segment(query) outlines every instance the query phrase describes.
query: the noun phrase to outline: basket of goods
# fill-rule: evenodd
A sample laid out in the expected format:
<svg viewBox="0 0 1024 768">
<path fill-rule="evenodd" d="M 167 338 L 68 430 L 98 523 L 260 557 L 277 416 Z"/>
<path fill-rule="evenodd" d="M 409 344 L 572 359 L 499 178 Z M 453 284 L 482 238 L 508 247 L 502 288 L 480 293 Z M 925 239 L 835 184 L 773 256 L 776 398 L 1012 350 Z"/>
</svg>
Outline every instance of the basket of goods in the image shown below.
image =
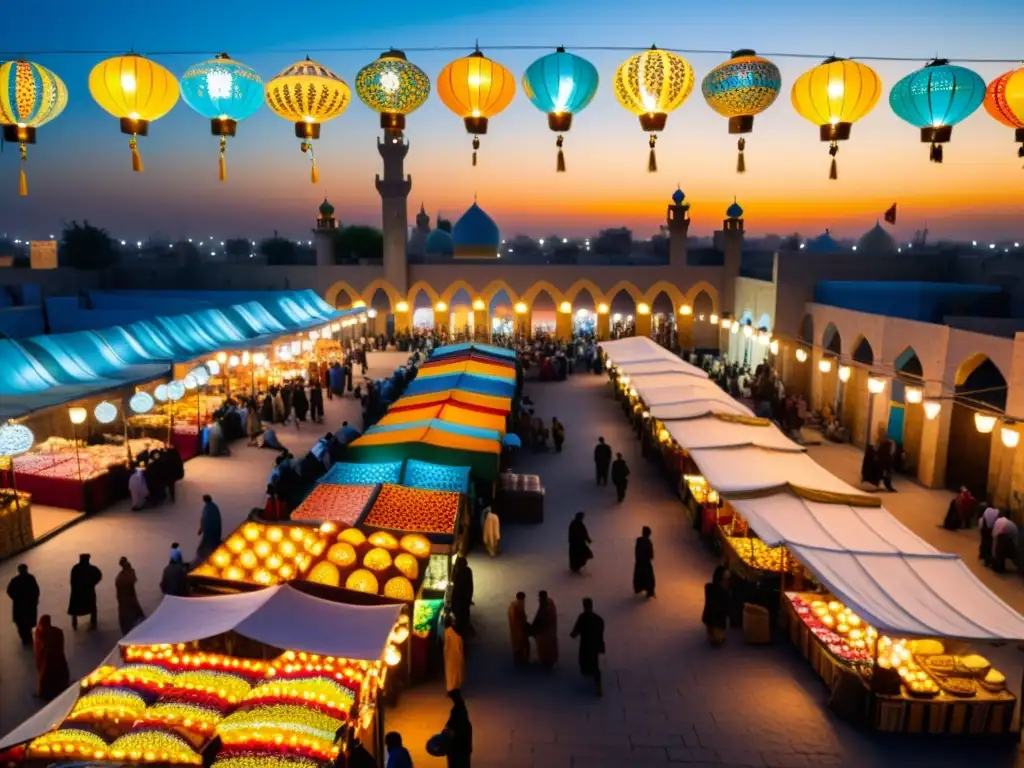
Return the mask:
<svg viewBox="0 0 1024 768">
<path fill-rule="evenodd" d="M 950 695 L 963 698 L 967 698 L 975 696 L 977 692 L 977 686 L 974 680 L 968 678 L 958 677 L 940 677 L 938 679 L 940 688 Z"/>
<path fill-rule="evenodd" d="M 990 669 L 984 677 L 978 681 L 981 686 L 988 691 L 996 693 L 1002 692 L 1005 688 L 1006 679 L 1004 674 L 994 669 Z"/>
<path fill-rule="evenodd" d="M 983 678 L 991 669 L 991 663 L 985 658 L 976 654 L 955 657 L 955 675 L 974 678 Z"/>
<path fill-rule="evenodd" d="M 922 661 L 928 670 L 934 675 L 944 676 L 953 675 L 955 668 L 955 659 L 952 655 L 944 654 L 937 654 L 932 656 L 922 657 Z"/>
<path fill-rule="evenodd" d="M 903 681 L 905 689 L 908 695 L 919 698 L 931 698 L 937 696 L 940 691 L 939 687 L 933 679 L 925 672 L 919 670 L 912 675 L 905 677 Z"/>
<path fill-rule="evenodd" d="M 946 649 L 941 641 L 933 639 L 923 639 L 911 641 L 910 646 L 914 655 L 921 657 L 931 657 L 944 654 Z"/>
</svg>

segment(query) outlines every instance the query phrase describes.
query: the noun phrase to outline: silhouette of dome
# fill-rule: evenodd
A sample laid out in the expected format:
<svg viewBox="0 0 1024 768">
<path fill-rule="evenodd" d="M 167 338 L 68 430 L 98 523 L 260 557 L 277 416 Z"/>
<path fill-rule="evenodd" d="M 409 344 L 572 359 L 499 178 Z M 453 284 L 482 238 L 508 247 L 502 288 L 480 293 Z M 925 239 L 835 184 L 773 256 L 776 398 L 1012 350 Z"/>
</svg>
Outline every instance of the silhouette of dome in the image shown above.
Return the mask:
<svg viewBox="0 0 1024 768">
<path fill-rule="evenodd" d="M 428 255 L 433 255 L 452 256 L 454 253 L 454 242 L 451 234 L 444 230 L 438 229 L 434 229 L 426 238 L 424 248 L 424 253 Z"/>
<path fill-rule="evenodd" d="M 858 253 L 865 252 L 871 254 L 896 254 L 898 247 L 896 241 L 891 234 L 886 231 L 881 227 L 880 223 L 876 221 L 876 225 L 860 237 L 857 242 L 857 249 Z"/>
<path fill-rule="evenodd" d="M 830 234 L 827 229 L 825 232 L 817 237 L 807 241 L 806 246 L 807 251 L 813 253 L 837 253 L 844 250 L 839 244 Z"/>
<path fill-rule="evenodd" d="M 673 203 L 676 205 L 681 205 L 685 199 L 685 193 L 680 189 L 682 188 L 677 188 L 677 190 L 673 192 L 672 197 Z"/>
<path fill-rule="evenodd" d="M 734 219 L 738 219 L 742 217 L 744 213 L 742 207 L 738 204 L 734 197 L 734 201 L 727 209 L 726 214 L 727 218 Z"/>
<path fill-rule="evenodd" d="M 318 210 L 323 218 L 328 218 L 334 214 L 335 210 L 334 206 L 329 203 L 325 196 L 323 201 L 320 205 Z"/>
<path fill-rule="evenodd" d="M 500 244 L 500 231 L 493 219 L 474 203 L 453 226 L 452 236 L 455 257 L 467 258 L 496 258 Z"/>
</svg>

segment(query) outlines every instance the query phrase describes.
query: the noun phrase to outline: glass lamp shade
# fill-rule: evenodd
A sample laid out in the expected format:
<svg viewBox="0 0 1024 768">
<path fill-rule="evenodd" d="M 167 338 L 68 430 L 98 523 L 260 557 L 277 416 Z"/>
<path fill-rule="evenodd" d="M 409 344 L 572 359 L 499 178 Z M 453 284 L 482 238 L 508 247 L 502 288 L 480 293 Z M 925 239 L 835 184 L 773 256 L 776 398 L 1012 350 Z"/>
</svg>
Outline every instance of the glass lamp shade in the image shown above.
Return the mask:
<svg viewBox="0 0 1024 768">
<path fill-rule="evenodd" d="M 884 391 L 886 384 L 885 379 L 874 377 L 869 377 L 868 382 L 868 389 L 871 394 L 879 394 Z"/>
<path fill-rule="evenodd" d="M 996 417 L 991 415 L 979 412 L 974 413 L 975 426 L 979 433 L 988 434 L 993 431 L 997 421 Z"/>
<path fill-rule="evenodd" d="M 34 436 L 30 428 L 24 425 L 9 422 L 0 427 L 0 456 L 11 457 L 22 454 L 30 450 L 34 443 Z"/>
<path fill-rule="evenodd" d="M 1003 426 L 1001 429 L 1001 441 L 1006 448 L 1012 449 L 1018 446 L 1020 438 L 1020 434 L 1014 426 Z"/>
<path fill-rule="evenodd" d="M 832 368 L 832 364 L 831 360 L 827 359 L 823 359 L 819 361 L 818 368 L 821 373 L 826 374 L 830 372 Z"/>
<path fill-rule="evenodd" d="M 938 415 L 941 410 L 941 403 L 933 400 L 925 401 L 923 405 L 926 418 L 929 420 L 934 420 Z"/>
<path fill-rule="evenodd" d="M 555 52 L 541 57 L 528 66 L 523 75 L 522 82 L 526 96 L 537 109 L 550 115 L 575 115 L 588 106 L 594 98 L 599 86 L 599 76 L 597 68 L 589 61 L 559 48 Z M 563 128 L 552 126 L 553 130 L 567 130 Z"/>
<path fill-rule="evenodd" d="M 181 95 L 188 106 L 205 118 L 219 122 L 237 122 L 252 116 L 264 101 L 264 88 L 262 80 L 253 68 L 232 59 L 226 54 L 221 54 L 214 58 L 194 65 L 186 70 L 181 79 Z"/>
<path fill-rule="evenodd" d="M 316 138 L 319 133 L 319 125 L 340 116 L 347 108 L 351 100 L 351 90 L 345 81 L 331 70 L 307 57 L 304 61 L 295 62 L 266 83 L 265 94 L 268 106 L 278 116 L 299 125 L 309 126 L 312 135 L 302 138 Z"/>
<path fill-rule="evenodd" d="M 134 413 L 139 414 L 145 414 L 152 410 L 155 404 L 153 396 L 145 392 L 139 391 L 132 396 L 129 401 L 129 406 Z"/>
<path fill-rule="evenodd" d="M 169 386 L 166 384 L 159 384 L 154 390 L 154 396 L 157 401 L 164 402 L 169 399 Z"/>
<path fill-rule="evenodd" d="M 803 348 L 799 348 L 795 350 L 795 357 L 797 361 L 802 363 L 807 361 L 807 353 Z"/>
<path fill-rule="evenodd" d="M 413 112 L 425 103 L 431 91 L 429 77 L 420 68 L 409 62 L 402 51 L 390 50 L 381 54 L 377 60 L 359 70 L 354 84 L 357 95 L 370 109 L 381 114 L 381 127 L 399 133 L 405 126 L 405 116 Z"/>
<path fill-rule="evenodd" d="M 844 382 L 844 383 L 848 381 L 851 375 L 851 370 L 849 366 L 844 365 L 839 367 L 838 372 L 838 377 L 840 381 Z"/>
<path fill-rule="evenodd" d="M 184 397 L 186 390 L 185 384 L 181 381 L 175 380 L 168 385 L 168 396 L 171 401 L 179 401 Z"/>
<path fill-rule="evenodd" d="M 923 398 L 923 390 L 919 387 L 905 387 L 905 399 L 908 404 L 918 404 L 922 402 Z"/>
<path fill-rule="evenodd" d="M 69 407 L 68 412 L 69 418 L 73 425 L 78 425 L 82 424 L 86 421 L 88 414 L 87 410 L 83 407 L 79 407 Z"/>
<path fill-rule="evenodd" d="M 730 119 L 730 133 L 749 132 L 742 130 L 734 130 L 734 126 L 742 126 L 732 118 L 749 117 L 751 128 L 754 116 L 764 111 L 774 103 L 780 92 L 782 84 L 781 73 L 775 64 L 751 51 L 737 51 L 732 58 L 711 70 L 703 79 L 701 86 L 704 99 L 715 112 Z"/>
<path fill-rule="evenodd" d="M 106 424 L 113 422 L 117 418 L 118 410 L 114 404 L 107 401 L 103 401 L 96 406 L 94 410 L 94 416 L 99 423 Z"/>
</svg>

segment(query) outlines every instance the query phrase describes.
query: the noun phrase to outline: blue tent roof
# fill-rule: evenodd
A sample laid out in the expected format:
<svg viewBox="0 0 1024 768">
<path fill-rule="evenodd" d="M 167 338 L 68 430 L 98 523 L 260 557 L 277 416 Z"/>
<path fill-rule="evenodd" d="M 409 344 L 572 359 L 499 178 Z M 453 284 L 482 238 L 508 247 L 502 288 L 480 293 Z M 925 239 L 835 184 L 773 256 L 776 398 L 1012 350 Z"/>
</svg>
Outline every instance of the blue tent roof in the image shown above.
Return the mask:
<svg viewBox="0 0 1024 768">
<path fill-rule="evenodd" d="M 476 342 L 467 342 L 458 344 L 448 345 L 436 348 L 431 352 L 431 357 L 441 357 L 467 352 L 478 351 L 496 357 L 506 358 L 513 361 L 516 357 L 516 351 L 493 345 Z"/>
<path fill-rule="evenodd" d="M 436 464 L 408 458 L 402 480 L 404 486 L 427 490 L 450 491 L 468 494 L 470 489 L 470 467 L 465 467 Z"/>
<path fill-rule="evenodd" d="M 476 374 L 461 373 L 414 379 L 409 385 L 404 393 L 406 396 L 424 394 L 428 394 L 450 390 L 463 390 L 472 393 L 511 398 L 515 396 L 515 383 L 504 379 Z"/>
<path fill-rule="evenodd" d="M 370 463 L 363 464 L 339 462 L 332 465 L 326 474 L 319 478 L 316 482 L 337 485 L 376 485 L 382 483 L 398 484 L 402 471 L 402 462 Z"/>
</svg>

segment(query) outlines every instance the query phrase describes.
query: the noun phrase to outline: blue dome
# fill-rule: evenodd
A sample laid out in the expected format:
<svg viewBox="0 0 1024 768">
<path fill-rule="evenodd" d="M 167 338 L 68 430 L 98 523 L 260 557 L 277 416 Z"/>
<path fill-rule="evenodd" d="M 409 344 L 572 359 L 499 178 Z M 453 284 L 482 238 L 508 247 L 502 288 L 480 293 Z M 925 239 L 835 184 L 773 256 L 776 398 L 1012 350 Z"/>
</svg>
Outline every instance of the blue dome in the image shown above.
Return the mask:
<svg viewBox="0 0 1024 768">
<path fill-rule="evenodd" d="M 726 216 L 731 219 L 738 219 L 743 216 L 744 212 L 742 208 L 735 200 L 727 209 Z"/>
<path fill-rule="evenodd" d="M 455 255 L 480 258 L 496 258 L 500 242 L 500 231 L 493 219 L 474 203 L 454 225 L 452 233 Z"/>
<path fill-rule="evenodd" d="M 454 245 L 452 236 L 447 231 L 440 229 L 435 229 L 429 233 L 425 240 L 424 247 L 424 253 L 431 255 L 436 255 L 451 256 L 454 252 Z"/>
<path fill-rule="evenodd" d="M 806 242 L 806 250 L 813 253 L 833 253 L 842 252 L 844 249 L 831 236 L 827 229 L 826 232 Z"/>
<path fill-rule="evenodd" d="M 681 205 L 685 198 L 685 193 L 680 189 L 682 188 L 678 188 L 672 195 L 672 199 L 675 205 Z"/>
</svg>

